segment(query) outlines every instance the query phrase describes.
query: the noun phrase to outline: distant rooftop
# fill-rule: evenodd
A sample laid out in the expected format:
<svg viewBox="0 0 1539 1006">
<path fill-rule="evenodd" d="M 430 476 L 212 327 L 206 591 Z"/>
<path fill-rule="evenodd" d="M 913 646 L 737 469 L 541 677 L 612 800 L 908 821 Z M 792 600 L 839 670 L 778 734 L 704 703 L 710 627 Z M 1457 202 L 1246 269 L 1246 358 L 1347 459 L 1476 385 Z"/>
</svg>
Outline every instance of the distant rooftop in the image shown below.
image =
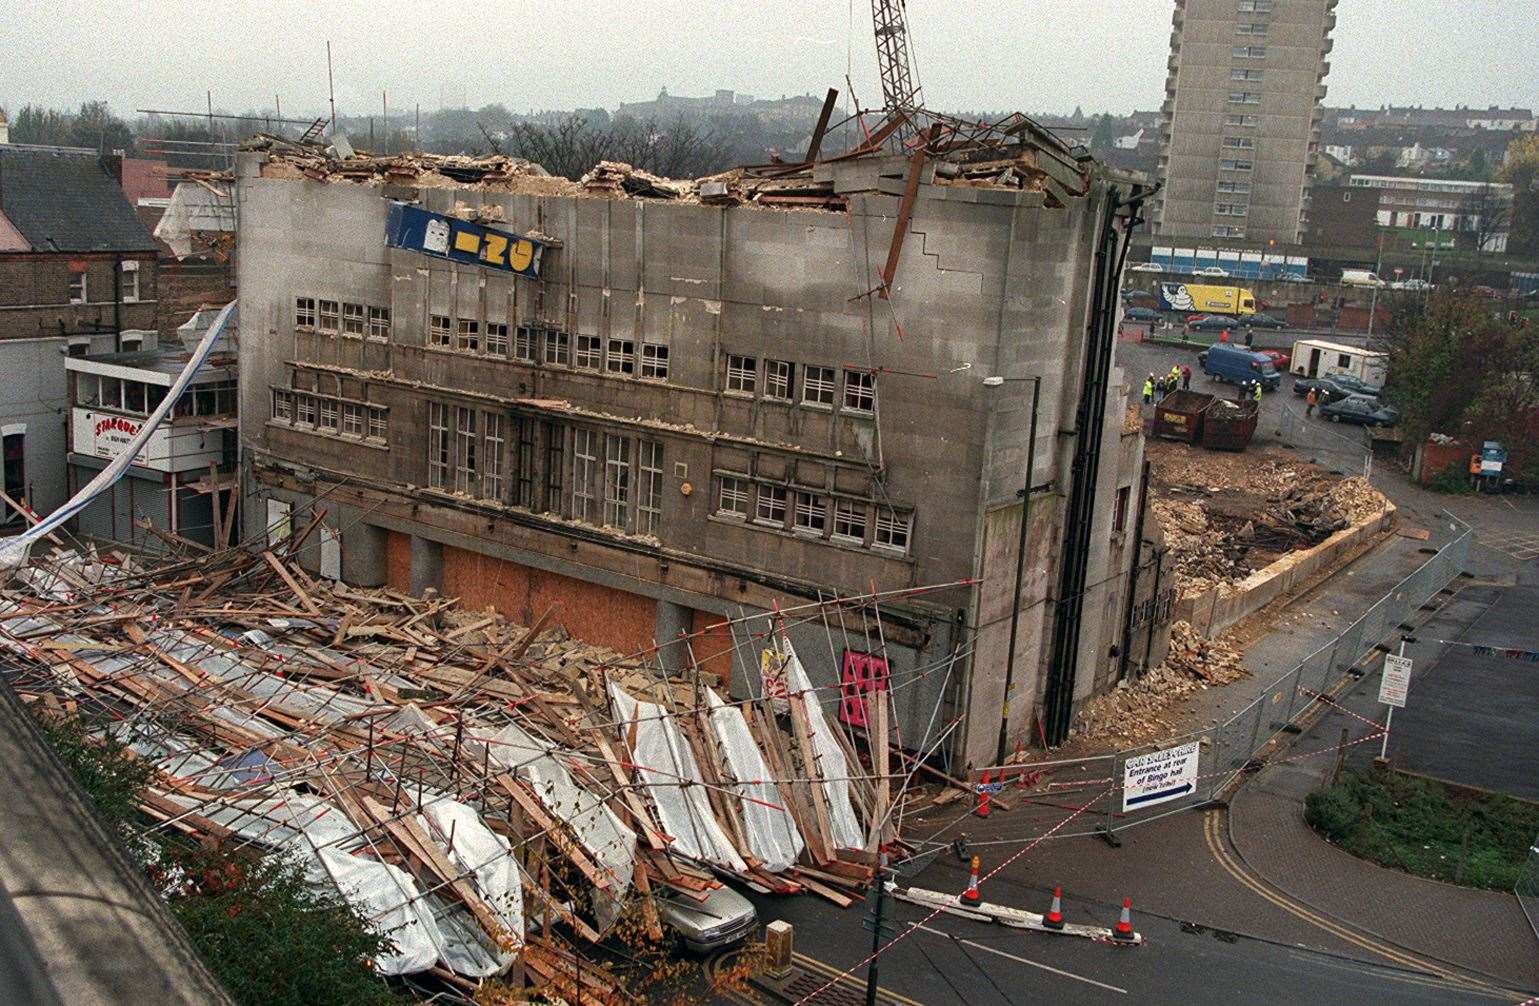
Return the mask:
<svg viewBox="0 0 1539 1006">
<path fill-rule="evenodd" d="M 63 148 L 32 147 L 0 144 L 0 251 L 69 252 L 154 252 L 156 244 L 136 215 L 113 176 L 105 170 L 95 152 L 78 152 Z"/>
</svg>

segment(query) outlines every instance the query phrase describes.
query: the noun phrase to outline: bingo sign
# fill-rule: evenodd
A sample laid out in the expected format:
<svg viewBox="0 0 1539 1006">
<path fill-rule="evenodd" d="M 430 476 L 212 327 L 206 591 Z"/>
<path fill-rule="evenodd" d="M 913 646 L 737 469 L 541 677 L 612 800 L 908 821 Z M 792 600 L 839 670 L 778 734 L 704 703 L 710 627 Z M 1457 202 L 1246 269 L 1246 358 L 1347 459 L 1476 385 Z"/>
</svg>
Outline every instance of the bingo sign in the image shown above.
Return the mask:
<svg viewBox="0 0 1539 1006">
<path fill-rule="evenodd" d="M 845 650 L 841 671 L 841 699 L 837 715 L 840 722 L 864 728 L 868 726 L 869 715 L 867 696 L 887 688 L 888 666 L 886 659 L 880 656 L 852 650 Z"/>
<path fill-rule="evenodd" d="M 1177 747 L 1129 758 L 1124 762 L 1123 794 L 1123 812 L 1181 799 L 1195 793 L 1198 773 L 1200 743 L 1195 741 Z"/>
<path fill-rule="evenodd" d="M 545 243 L 530 238 L 431 212 L 402 203 L 391 203 L 386 224 L 386 240 L 388 245 L 459 263 L 497 269 L 528 278 L 538 278 Z"/>
<path fill-rule="evenodd" d="M 143 422 L 116 415 L 87 412 L 76 423 L 77 450 L 81 445 L 82 420 L 91 432 L 91 453 L 98 457 L 112 459 L 122 453 L 139 433 Z M 149 448 L 147 444 L 135 461 L 146 465 Z"/>
</svg>

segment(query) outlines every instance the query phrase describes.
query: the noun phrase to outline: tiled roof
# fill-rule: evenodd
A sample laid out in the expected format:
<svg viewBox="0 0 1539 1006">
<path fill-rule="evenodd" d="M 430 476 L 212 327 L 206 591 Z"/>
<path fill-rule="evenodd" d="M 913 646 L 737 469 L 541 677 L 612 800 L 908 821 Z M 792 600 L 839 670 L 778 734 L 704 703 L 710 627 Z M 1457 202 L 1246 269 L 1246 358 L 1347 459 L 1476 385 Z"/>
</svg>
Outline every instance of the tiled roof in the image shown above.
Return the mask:
<svg viewBox="0 0 1539 1006">
<path fill-rule="evenodd" d="M 134 212 L 114 178 L 105 171 L 94 154 L 0 144 L 0 212 L 36 252 L 154 251 L 156 244 Z"/>
</svg>

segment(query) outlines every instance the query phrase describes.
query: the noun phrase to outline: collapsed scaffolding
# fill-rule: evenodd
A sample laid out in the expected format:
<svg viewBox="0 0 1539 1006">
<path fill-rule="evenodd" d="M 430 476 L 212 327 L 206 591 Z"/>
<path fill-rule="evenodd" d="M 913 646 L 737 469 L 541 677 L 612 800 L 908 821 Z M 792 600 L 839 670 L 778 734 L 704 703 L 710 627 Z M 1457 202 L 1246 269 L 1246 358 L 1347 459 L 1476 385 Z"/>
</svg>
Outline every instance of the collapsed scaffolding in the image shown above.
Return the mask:
<svg viewBox="0 0 1539 1006">
<path fill-rule="evenodd" d="M 570 639 L 547 612 L 527 628 L 430 594 L 423 598 L 311 579 L 292 559 L 320 517 L 278 549 L 174 552 L 154 558 L 56 544 L 0 588 L 0 667 L 13 688 L 48 715 L 76 715 L 109 731 L 156 772 L 140 803 L 149 829 L 298 856 L 314 884 L 329 884 L 396 944 L 374 967 L 384 975 L 433 974 L 463 991 L 521 961 L 529 979 L 579 1001 L 613 995 L 606 978 L 581 966 L 570 939 L 599 943 L 628 907 L 636 907 L 651 938 L 662 939 L 654 892 L 703 902 L 725 875 L 763 893 L 813 892 L 846 907 L 869 885 L 879 845 L 898 849 L 905 795 L 923 761 L 887 746 L 891 691 L 952 668 L 959 653 L 862 696 L 869 732 L 832 719 L 798 656 L 788 630 L 813 619 L 880 616 L 880 604 L 945 586 L 830 600 L 729 622 L 735 646 L 764 647 L 769 673 L 746 686 L 757 697 L 735 701 L 695 649 L 709 631 L 626 656 Z M 688 670 L 669 676 L 662 652 L 672 644 L 690 652 Z M 918 754 L 933 753 L 951 729 L 933 720 Z"/>
</svg>

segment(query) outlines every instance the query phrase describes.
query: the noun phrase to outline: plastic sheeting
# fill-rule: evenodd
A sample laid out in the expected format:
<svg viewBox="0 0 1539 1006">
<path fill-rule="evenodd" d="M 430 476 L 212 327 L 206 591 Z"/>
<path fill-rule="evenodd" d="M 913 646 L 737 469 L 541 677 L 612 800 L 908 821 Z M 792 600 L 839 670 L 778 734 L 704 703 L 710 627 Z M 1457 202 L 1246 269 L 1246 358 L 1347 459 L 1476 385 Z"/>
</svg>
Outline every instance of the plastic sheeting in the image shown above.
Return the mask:
<svg viewBox="0 0 1539 1006">
<path fill-rule="evenodd" d="M 523 944 L 525 932 L 521 884 L 517 865 L 508 841 L 487 827 L 476 812 L 466 805 L 450 799 L 432 801 L 419 816 L 419 822 L 458 870 L 469 874 L 479 895 L 489 904 L 504 926 L 509 941 L 499 948 L 498 971 L 511 963 L 515 955 L 509 951 Z"/>
<path fill-rule="evenodd" d="M 849 779 L 851 775 L 844 752 L 827 721 L 824 712 L 807 674 L 788 637 L 781 632 L 781 647 L 786 656 L 786 671 L 790 694 L 802 696 L 817 765 L 815 769 L 829 808 L 831 829 L 836 847 L 857 849 L 865 847 L 865 837 L 851 802 Z"/>
<path fill-rule="evenodd" d="M 725 703 L 709 688 L 706 693 L 711 725 L 723 751 L 733 781 L 727 785 L 739 797 L 745 835 L 751 854 L 769 872 L 781 872 L 793 867 L 804 847 L 804 843 L 777 787 L 769 781 L 771 775 L 740 708 Z"/>
<path fill-rule="evenodd" d="M 662 707 L 633 698 L 612 681 L 608 684 L 620 735 L 634 738 L 630 750 L 638 772 L 658 812 L 663 829 L 674 839 L 671 851 L 739 873 L 747 868 L 714 816 L 697 762 L 682 732 Z"/>
<path fill-rule="evenodd" d="M 375 958 L 375 970 L 384 975 L 402 975 L 428 970 L 438 961 L 444 936 L 411 875 L 392 865 L 351 855 L 334 847 L 320 848 L 307 863 L 307 880 L 316 885 L 331 883 L 377 930 L 389 936 L 395 944 L 394 952 Z"/>
</svg>

